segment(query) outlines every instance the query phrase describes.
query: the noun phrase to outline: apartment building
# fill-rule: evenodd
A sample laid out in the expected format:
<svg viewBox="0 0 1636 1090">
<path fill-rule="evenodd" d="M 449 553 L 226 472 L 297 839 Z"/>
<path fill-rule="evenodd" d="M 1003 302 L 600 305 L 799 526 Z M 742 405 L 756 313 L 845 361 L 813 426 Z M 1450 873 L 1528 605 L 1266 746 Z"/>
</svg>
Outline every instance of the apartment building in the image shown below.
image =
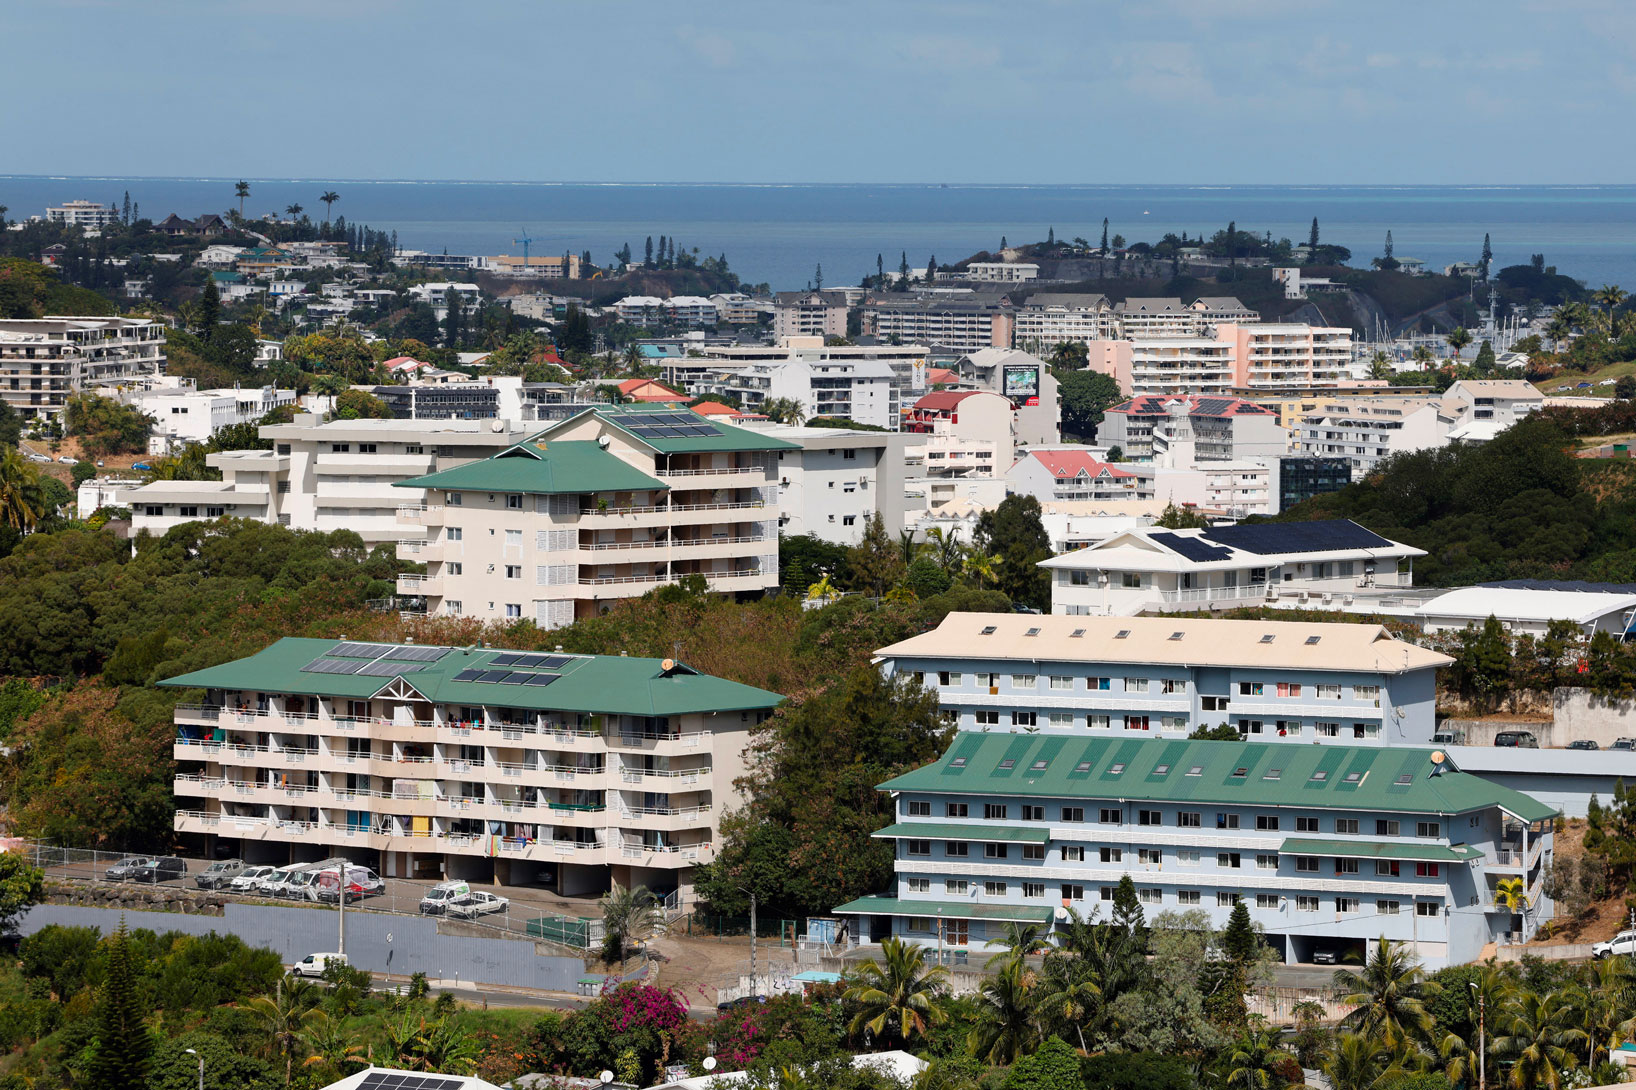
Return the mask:
<svg viewBox="0 0 1636 1090">
<path fill-rule="evenodd" d="M 937 950 L 939 959 L 975 966 L 1003 944 L 1012 923 L 1031 923 L 1050 931 L 1071 910 L 1082 918 L 1107 911 L 1121 879 L 1131 877 L 1145 912 L 1202 910 L 1218 929 L 1241 903 L 1285 964 L 1364 955 L 1369 943 L 1384 935 L 1431 969 L 1475 961 L 1489 942 L 1527 941 L 1551 910 L 1542 879 L 1552 862 L 1555 808 L 1460 768 L 1441 750 L 1183 740 L 1072 738 L 961 733 L 938 761 L 880 784 L 894 798 L 896 822 L 874 835 L 895 843 L 894 885 L 885 895 L 859 898 L 834 909 L 854 919 L 856 941 L 874 943 L 891 936 Z M 1501 882 L 1522 878 L 1530 909 L 1518 915 L 1497 900 Z"/>
<path fill-rule="evenodd" d="M 905 526 L 904 496 L 908 448 L 921 441 L 906 434 L 842 429 L 747 423 L 746 429 L 769 435 L 793 446 L 777 451 L 778 497 L 778 532 L 785 536 L 811 535 L 838 545 L 857 545 L 872 516 L 880 513 L 887 533 L 895 537 Z"/>
<path fill-rule="evenodd" d="M 829 291 L 811 291 L 807 292 L 779 292 L 774 295 L 774 333 L 777 338 L 796 337 L 844 337 L 846 333 L 848 304 L 844 293 Z"/>
<path fill-rule="evenodd" d="M 658 585 L 698 574 L 718 593 L 759 594 L 780 584 L 777 551 L 777 452 L 796 445 L 679 410 L 640 406 L 594 406 L 482 461 L 395 483 L 422 495 L 399 508 L 401 524 L 423 530 L 426 543 L 416 552 L 400 554 L 428 564 L 427 574 L 399 577 L 399 593 L 424 602 L 424 612 L 496 620 L 532 619 L 541 628 L 554 628 L 594 614 L 615 599 L 638 597 Z"/>
<path fill-rule="evenodd" d="M 1444 410 L 1453 419 L 1448 438 L 1470 442 L 1485 442 L 1543 407 L 1545 398 L 1535 386 L 1523 380 L 1463 380 L 1453 384 L 1443 396 Z"/>
<path fill-rule="evenodd" d="M 1273 486 L 1279 501 L 1274 513 L 1285 511 L 1317 495 L 1338 491 L 1351 483 L 1351 467 L 1347 459 L 1292 456 L 1265 459 L 1275 475 Z"/>
<path fill-rule="evenodd" d="M 425 533 L 421 527 L 399 523 L 397 512 L 405 497 L 392 486 L 400 481 L 485 458 L 523 439 L 529 433 L 519 425 L 492 421 L 335 420 L 324 424 L 313 414 L 298 414 L 292 423 L 263 426 L 259 434 L 274 443 L 274 449 L 221 452 L 207 455 L 206 463 L 222 472 L 222 481 L 155 481 L 128 494 L 134 531 L 161 534 L 181 523 L 224 516 L 255 519 L 307 531 L 355 530 L 369 544 L 400 542 L 400 554 L 416 560 Z"/>
<path fill-rule="evenodd" d="M 1231 603 L 1343 608 L 1360 598 L 1398 592 L 1412 585 L 1412 562 L 1425 551 L 1386 539 L 1347 519 L 1171 530 L 1150 528 L 1132 530 L 1085 549 L 1058 555 L 1040 563 L 1053 575 L 1052 613 L 1076 616 L 1131 616 L 1144 612 L 1189 611 Z"/>
<path fill-rule="evenodd" d="M 1014 463 L 1006 473 L 1008 491 L 1014 494 L 1035 496 L 1041 503 L 1052 502 L 1134 500 L 1151 500 L 1154 496 L 1152 475 L 1142 476 L 1128 467 L 1099 461 L 1085 448 L 1032 449 Z"/>
<path fill-rule="evenodd" d="M 992 283 L 1021 283 L 1038 279 L 1040 271 L 1039 265 L 1025 262 L 970 262 L 962 272 L 950 274 L 960 279 Z"/>
<path fill-rule="evenodd" d="M 183 380 L 187 385 L 131 392 L 123 396 L 128 404 L 151 417 L 154 423 L 150 432 L 148 454 L 167 455 L 187 444 L 207 441 L 222 428 L 240 424 L 257 422 L 276 409 L 295 404 L 297 398 L 294 389 L 278 389 L 270 385 L 260 387 L 202 390 L 193 389 L 191 380 Z"/>
<path fill-rule="evenodd" d="M 1367 475 L 1380 461 L 1394 454 L 1444 446 L 1455 419 L 1439 398 L 1336 398 L 1321 400 L 1299 420 L 1295 452 L 1310 457 L 1344 458 L 1349 462 L 1354 482 Z"/>
<path fill-rule="evenodd" d="M 40 319 L 0 319 L 0 397 L 25 419 L 44 420 L 61 414 L 69 397 L 86 390 L 103 391 L 118 385 L 149 381 L 164 372 L 165 323 L 139 318 L 77 316 L 53 316 Z"/>
<path fill-rule="evenodd" d="M 757 325 L 764 319 L 775 315 L 775 306 L 767 300 L 735 292 L 715 294 L 709 297 L 716 309 L 718 324 L 739 325 Z"/>
<path fill-rule="evenodd" d="M 1200 297 L 1187 306 L 1193 311 L 1200 326 L 1210 326 L 1229 322 L 1237 324 L 1257 323 L 1262 320 L 1259 313 L 1247 307 L 1237 298 L 1229 297 Z"/>
<path fill-rule="evenodd" d="M 821 417 L 842 418 L 873 427 L 895 429 L 898 424 L 898 404 L 892 368 L 884 361 L 856 358 L 807 358 L 797 353 L 790 358 L 742 363 L 695 382 L 695 391 L 708 396 L 727 396 L 737 400 L 746 412 L 759 412 L 768 402 L 787 398 L 800 406 L 804 418 Z"/>
<path fill-rule="evenodd" d="M 340 640 L 285 638 L 246 658 L 168 679 L 162 685 L 201 694 L 175 708 L 176 833 L 203 838 L 206 858 L 229 854 L 259 863 L 346 856 L 391 877 L 447 878 L 547 886 L 562 894 L 594 893 L 615 884 L 687 892 L 693 866 L 714 859 L 721 815 L 742 802 L 736 787 L 749 732 L 781 699 L 780 695 L 702 674 L 672 659 L 507 652 L 488 648 L 364 643 Z"/>
<path fill-rule="evenodd" d="M 120 209 L 84 199 L 75 199 L 58 206 L 48 206 L 44 214 L 47 222 L 95 230 L 120 221 Z"/>
<path fill-rule="evenodd" d="M 1349 327 L 1316 327 L 1298 323 L 1222 323 L 1216 326 L 1216 337 L 1233 340 L 1235 348 L 1234 388 L 1254 389 L 1318 388 L 1341 385 L 1352 380 L 1353 353 L 1352 332 Z"/>
<path fill-rule="evenodd" d="M 954 296 L 925 298 L 877 296 L 865 300 L 862 312 L 862 332 L 884 341 L 893 341 L 904 344 L 927 345 L 953 352 L 968 353 L 990 347 L 1010 348 L 1014 331 L 1014 313 L 1008 298 L 958 297 Z"/>
<path fill-rule="evenodd" d="M 962 388 L 984 390 L 1000 394 L 1008 399 L 1014 408 L 1013 435 L 1018 445 L 1053 445 L 1061 441 L 1059 383 L 1044 360 L 1023 351 L 1004 348 L 987 348 L 963 355 L 954 363 Z"/>
<path fill-rule="evenodd" d="M 445 320 L 451 299 L 457 299 L 464 311 L 471 311 L 481 305 L 481 290 L 477 284 L 468 282 L 430 282 L 409 287 L 408 294 L 417 301 L 425 303 L 432 307 L 439 321 Z"/>
<path fill-rule="evenodd" d="M 1014 345 L 1037 355 L 1049 355 L 1058 344 L 1074 342 L 1088 344 L 1092 341 L 1110 339 L 1117 336 L 1117 318 L 1114 307 L 1104 295 L 1073 293 L 1039 293 L 1029 297 L 1015 313 Z"/>
<path fill-rule="evenodd" d="M 1187 337 L 1199 332 L 1200 319 L 1198 314 L 1178 298 L 1130 298 L 1116 305 L 1115 310 L 1118 318 L 1121 335 L 1124 339 L 1135 340 L 1156 337 Z"/>
<path fill-rule="evenodd" d="M 1142 395 L 1108 409 L 1097 431 L 1097 445 L 1110 449 L 1117 447 L 1127 460 L 1173 466 L 1205 461 L 1240 461 L 1260 457 L 1276 457 L 1287 452 L 1289 439 L 1276 414 L 1253 402 L 1231 397 Z"/>
</svg>

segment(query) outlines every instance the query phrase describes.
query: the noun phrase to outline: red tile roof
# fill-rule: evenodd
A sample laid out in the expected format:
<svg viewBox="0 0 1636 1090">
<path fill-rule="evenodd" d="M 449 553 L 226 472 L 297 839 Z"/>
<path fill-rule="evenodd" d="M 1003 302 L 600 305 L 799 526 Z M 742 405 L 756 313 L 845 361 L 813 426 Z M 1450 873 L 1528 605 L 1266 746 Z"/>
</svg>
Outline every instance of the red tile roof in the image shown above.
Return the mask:
<svg viewBox="0 0 1636 1090">
<path fill-rule="evenodd" d="M 1127 478 L 1137 476 L 1133 472 L 1119 468 L 1112 464 L 1099 461 L 1086 452 L 1066 450 L 1031 451 L 1025 456 L 1035 459 L 1055 478 L 1074 478 L 1083 474 L 1088 477 Z"/>
<path fill-rule="evenodd" d="M 1168 414 L 1168 406 L 1177 402 L 1186 402 L 1188 416 L 1224 417 L 1252 415 L 1275 415 L 1272 411 L 1256 403 L 1233 397 L 1200 395 L 1141 395 L 1106 411 L 1141 416 L 1162 416 Z"/>
<path fill-rule="evenodd" d="M 954 409 L 965 399 L 976 395 L 985 391 L 971 391 L 938 391 L 925 395 L 915 402 L 914 409 L 918 411 L 944 411 Z"/>
<path fill-rule="evenodd" d="M 633 378 L 618 383 L 621 393 L 638 401 L 662 402 L 685 401 L 686 397 L 652 380 L 639 378 Z"/>
<path fill-rule="evenodd" d="M 741 415 L 740 411 L 720 402 L 710 401 L 705 401 L 691 407 L 693 412 L 706 416 L 731 416 L 736 417 Z"/>
<path fill-rule="evenodd" d="M 947 368 L 933 367 L 928 369 L 926 378 L 927 382 L 933 385 L 946 385 L 958 382 L 959 378 L 957 372 Z"/>
</svg>

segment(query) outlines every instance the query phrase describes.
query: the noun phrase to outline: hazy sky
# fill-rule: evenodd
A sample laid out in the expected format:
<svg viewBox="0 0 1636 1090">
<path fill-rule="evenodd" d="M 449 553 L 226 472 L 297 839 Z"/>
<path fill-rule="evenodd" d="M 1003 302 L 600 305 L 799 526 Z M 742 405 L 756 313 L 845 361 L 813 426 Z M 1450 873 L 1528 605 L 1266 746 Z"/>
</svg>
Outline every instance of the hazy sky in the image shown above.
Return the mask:
<svg viewBox="0 0 1636 1090">
<path fill-rule="evenodd" d="M 508 180 L 1377 183 L 1632 182 L 1636 160 L 1627 121 L 1636 93 L 1636 6 L 1624 0 L 1025 0 L 942 2 L 919 0 L 199 0 L 0 0 L 11 107 L 0 112 L 0 169 L 8 173 Z"/>
</svg>

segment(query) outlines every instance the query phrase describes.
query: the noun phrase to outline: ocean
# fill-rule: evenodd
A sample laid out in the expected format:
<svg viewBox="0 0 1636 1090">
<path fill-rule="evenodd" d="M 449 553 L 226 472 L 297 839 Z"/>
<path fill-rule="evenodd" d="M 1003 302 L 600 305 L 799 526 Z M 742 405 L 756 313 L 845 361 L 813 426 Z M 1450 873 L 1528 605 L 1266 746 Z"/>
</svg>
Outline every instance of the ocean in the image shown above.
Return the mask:
<svg viewBox="0 0 1636 1090">
<path fill-rule="evenodd" d="M 1395 256 L 1420 258 L 1433 268 L 1479 257 L 1484 234 L 1491 235 L 1495 268 L 1524 263 L 1534 254 L 1592 287 L 1614 282 L 1636 287 L 1636 186 L 1470 186 L 1464 187 L 987 185 L 518 183 L 249 179 L 252 191 L 244 210 L 252 218 L 299 202 L 316 219 L 325 212 L 317 197 L 328 188 L 340 194 L 333 213 L 378 229 L 397 230 L 400 246 L 436 252 L 520 255 L 518 238 L 529 236 L 531 254 L 590 253 L 604 264 L 623 243 L 640 257 L 647 237 L 674 236 L 681 247 L 726 258 L 744 281 L 800 290 L 821 271 L 827 284 L 853 283 L 875 270 L 877 254 L 890 270 L 905 252 L 912 266 L 953 261 L 1000 244 L 1043 240 L 1053 228 L 1058 238 L 1100 240 L 1103 218 L 1128 241 L 1155 241 L 1167 232 L 1210 235 L 1234 220 L 1240 230 L 1303 242 L 1316 215 L 1322 241 L 1349 247 L 1356 267 L 1381 253 L 1387 231 L 1393 232 Z M 78 198 L 119 203 L 127 190 L 144 215 L 157 221 L 173 211 L 185 217 L 236 207 L 232 179 L 0 176 L 0 198 L 9 218 L 42 214 L 46 205 Z"/>
</svg>

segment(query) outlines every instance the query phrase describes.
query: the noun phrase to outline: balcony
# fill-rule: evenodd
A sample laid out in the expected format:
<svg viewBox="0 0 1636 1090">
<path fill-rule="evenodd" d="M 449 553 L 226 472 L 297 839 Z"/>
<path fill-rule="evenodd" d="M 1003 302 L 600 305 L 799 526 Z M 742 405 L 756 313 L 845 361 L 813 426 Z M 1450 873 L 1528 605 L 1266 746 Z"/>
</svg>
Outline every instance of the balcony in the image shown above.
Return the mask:
<svg viewBox="0 0 1636 1090">
<path fill-rule="evenodd" d="M 443 576 L 435 576 L 411 574 L 397 576 L 396 587 L 397 593 L 412 596 L 441 596 L 443 592 Z"/>
<path fill-rule="evenodd" d="M 699 768 L 654 770 L 622 767 L 618 770 L 621 783 L 636 785 L 650 784 L 670 790 L 678 790 L 708 782 L 712 769 L 709 765 Z"/>
<path fill-rule="evenodd" d="M 396 507 L 396 516 L 399 522 L 404 522 L 420 524 L 426 524 L 430 521 L 428 517 L 430 508 L 425 504 L 409 504 Z"/>
</svg>

